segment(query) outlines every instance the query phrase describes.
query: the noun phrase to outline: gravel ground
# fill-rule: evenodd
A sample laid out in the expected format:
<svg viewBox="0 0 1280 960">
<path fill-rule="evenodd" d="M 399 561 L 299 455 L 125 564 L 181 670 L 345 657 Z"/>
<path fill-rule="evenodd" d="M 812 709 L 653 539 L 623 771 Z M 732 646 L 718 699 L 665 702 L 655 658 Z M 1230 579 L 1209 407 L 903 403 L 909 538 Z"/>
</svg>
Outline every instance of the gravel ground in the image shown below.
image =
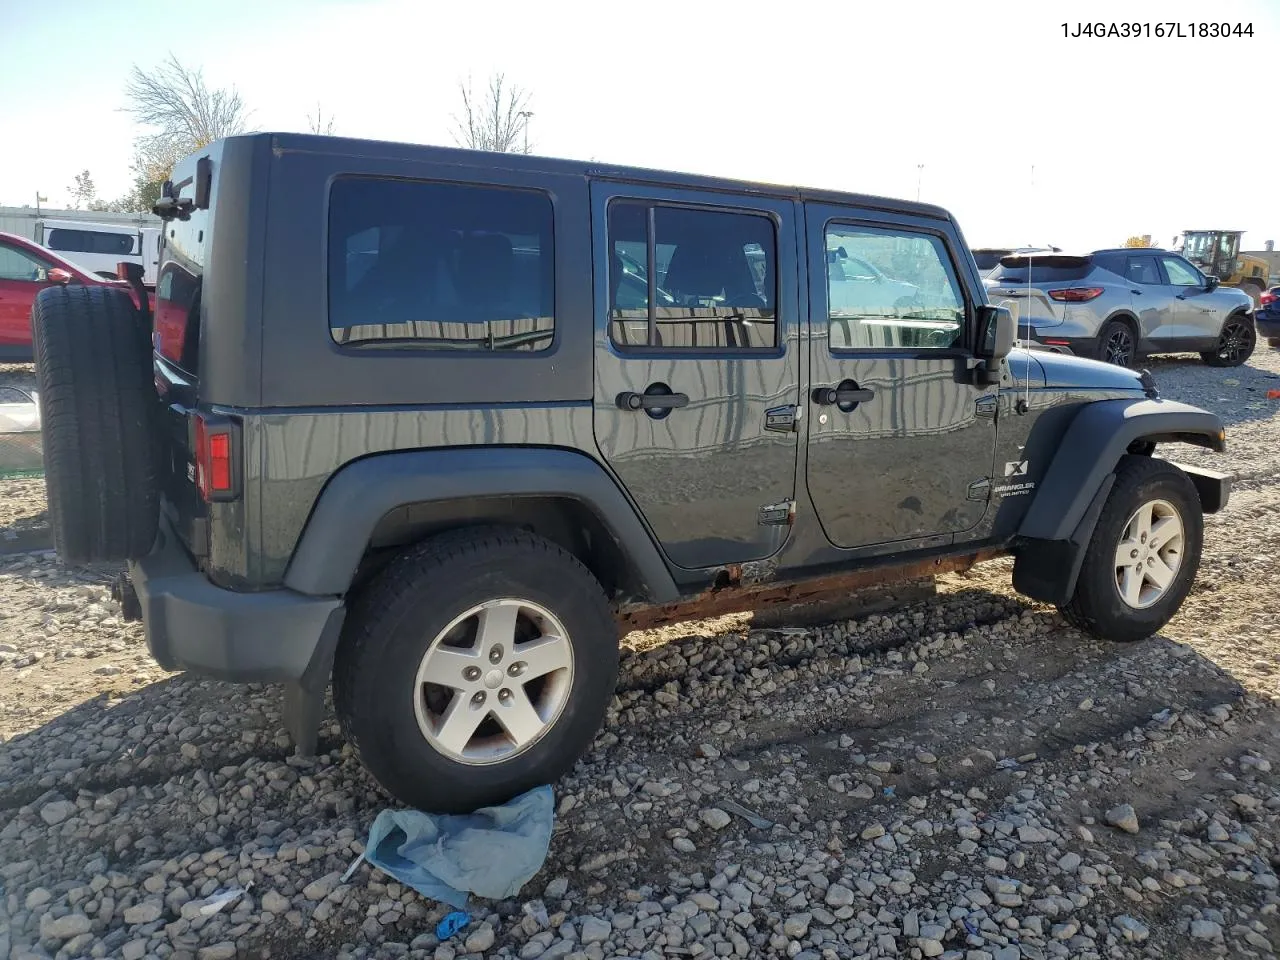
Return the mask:
<svg viewBox="0 0 1280 960">
<path fill-rule="evenodd" d="M 327 720 L 317 759 L 290 756 L 274 687 L 234 687 L 164 673 L 147 659 L 140 626 L 122 623 L 101 577 L 59 569 L 47 554 L 0 558 L 0 957 L 386 957 L 451 958 L 882 957 L 1011 960 L 1016 958 L 1269 957 L 1280 940 L 1280 726 L 1276 666 L 1280 627 L 1272 580 L 1280 552 L 1280 404 L 1264 395 L 1280 385 L 1280 353 L 1263 351 L 1246 368 L 1223 372 L 1179 360 L 1151 364 L 1164 395 L 1211 407 L 1229 420 L 1229 454 L 1211 459 L 1239 476 L 1229 510 L 1208 520 L 1203 571 L 1183 611 L 1159 637 L 1123 648 L 1101 644 L 1066 626 L 1054 611 L 1012 594 L 1007 560 L 941 579 L 938 597 L 880 615 L 813 628 L 754 630 L 745 615 L 630 636 L 608 724 L 573 775 L 557 784 L 558 816 L 548 862 L 515 902 L 473 902 L 473 924 L 445 945 L 432 932 L 445 910 L 362 865 L 347 884 L 338 882 L 384 802 Z M 39 488 L 0 489 L 9 517 L 40 515 Z M 246 895 L 219 912 L 200 910 L 218 890 L 251 884 Z M 734 803 L 773 822 L 753 826 Z"/>
</svg>

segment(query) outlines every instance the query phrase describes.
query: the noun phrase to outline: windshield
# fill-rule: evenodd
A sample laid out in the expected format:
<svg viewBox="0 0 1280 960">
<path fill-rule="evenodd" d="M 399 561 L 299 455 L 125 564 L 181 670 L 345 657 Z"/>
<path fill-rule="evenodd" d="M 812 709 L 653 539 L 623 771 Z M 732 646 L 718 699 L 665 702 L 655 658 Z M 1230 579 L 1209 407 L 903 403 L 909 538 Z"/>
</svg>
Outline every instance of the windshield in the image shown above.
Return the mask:
<svg viewBox="0 0 1280 960">
<path fill-rule="evenodd" d="M 1203 264 L 1208 263 L 1212 258 L 1214 245 L 1216 237 L 1214 233 L 1189 233 L 1184 236 L 1184 246 L 1182 252 L 1184 257 L 1193 262 Z"/>
</svg>

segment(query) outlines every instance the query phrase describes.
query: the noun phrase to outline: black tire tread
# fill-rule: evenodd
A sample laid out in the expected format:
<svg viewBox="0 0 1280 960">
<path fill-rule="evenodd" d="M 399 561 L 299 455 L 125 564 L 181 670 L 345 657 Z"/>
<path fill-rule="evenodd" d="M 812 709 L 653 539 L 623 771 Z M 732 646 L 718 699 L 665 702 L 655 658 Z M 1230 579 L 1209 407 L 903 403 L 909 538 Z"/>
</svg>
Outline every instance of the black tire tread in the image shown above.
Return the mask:
<svg viewBox="0 0 1280 960">
<path fill-rule="evenodd" d="M 1218 368 L 1229 368 L 1244 365 L 1257 349 L 1257 335 L 1256 328 L 1249 322 L 1247 317 L 1236 315 L 1227 319 L 1228 321 L 1239 318 L 1245 320 L 1253 331 L 1253 337 L 1250 349 L 1240 360 L 1232 362 L 1221 358 L 1215 350 L 1200 352 L 1201 360 L 1208 366 Z"/>
<path fill-rule="evenodd" d="M 377 766 L 368 762 L 367 746 L 360 742 L 359 728 L 370 729 L 372 700 L 361 696 L 357 673 L 376 665 L 385 646 L 385 638 L 413 601 L 419 583 L 442 576 L 457 561 L 493 555 L 497 564 L 517 551 L 535 554 L 545 563 L 560 563 L 579 576 L 580 583 L 565 586 L 574 590 L 592 589 L 592 600 L 602 611 L 610 611 L 607 596 L 594 575 L 578 558 L 554 542 L 523 529 L 501 526 L 478 526 L 443 532 L 409 548 L 377 575 L 353 600 L 333 668 L 333 699 L 342 734 L 367 770 Z M 549 769 L 551 776 L 568 769 L 577 757 L 562 757 L 559 770 Z"/>
<path fill-rule="evenodd" d="M 1099 539 L 1118 520 L 1124 523 L 1131 511 L 1129 494 L 1152 478 L 1164 476 L 1183 486 L 1195 504 L 1199 502 L 1194 486 L 1182 472 L 1166 461 L 1138 455 L 1125 455 L 1116 469 L 1116 480 L 1100 515 L 1084 561 L 1085 566 L 1097 561 L 1098 552 L 1102 552 L 1107 563 L 1112 544 Z M 1082 569 L 1074 594 L 1067 603 L 1059 606 L 1060 613 L 1069 624 L 1092 635 L 1102 637 L 1106 632 L 1097 614 L 1099 598 L 1093 596 L 1086 583 L 1085 570 Z M 1188 557 L 1186 562 L 1198 565 L 1200 549 L 1197 545 L 1194 557 Z M 1127 642 L 1145 638 L 1135 635 L 1119 640 Z"/>
<path fill-rule="evenodd" d="M 1114 318 L 1103 324 L 1097 338 L 1096 359 L 1102 362 L 1106 362 L 1106 346 L 1111 329 L 1118 326 L 1127 330 L 1133 338 L 1133 351 L 1127 368 L 1134 368 L 1139 361 L 1138 348 L 1138 334 L 1133 324 L 1124 319 Z"/>
<path fill-rule="evenodd" d="M 38 295 L 32 310 L 33 345 L 36 362 L 50 520 L 58 558 L 69 564 L 133 559 L 146 554 L 154 542 L 158 526 L 159 496 L 152 426 L 155 398 L 149 348 L 143 342 L 138 312 L 129 292 L 105 286 L 72 285 L 47 288 Z"/>
</svg>

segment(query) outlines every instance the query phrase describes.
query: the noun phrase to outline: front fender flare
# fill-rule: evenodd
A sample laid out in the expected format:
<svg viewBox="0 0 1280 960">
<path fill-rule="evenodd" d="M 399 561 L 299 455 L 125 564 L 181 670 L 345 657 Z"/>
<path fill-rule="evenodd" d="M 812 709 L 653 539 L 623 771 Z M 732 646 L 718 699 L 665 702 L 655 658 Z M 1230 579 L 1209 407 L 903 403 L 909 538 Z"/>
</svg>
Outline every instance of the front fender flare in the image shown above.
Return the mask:
<svg viewBox="0 0 1280 960">
<path fill-rule="evenodd" d="M 1221 419 L 1213 413 L 1175 401 L 1135 398 L 1098 401 L 1084 404 L 1066 430 L 1019 529 L 1020 537 L 1036 540 L 1062 540 L 1073 536 L 1101 484 L 1112 472 L 1131 443 L 1147 438 L 1156 442 L 1187 442 L 1222 452 L 1225 448 L 1225 433 Z"/>
<path fill-rule="evenodd" d="M 370 538 L 380 520 L 393 509 L 410 504 L 491 497 L 557 497 L 580 501 L 599 518 L 637 569 L 650 600 L 670 603 L 680 593 L 647 527 L 612 477 L 598 463 L 582 453 L 556 448 L 482 447 L 389 452 L 368 456 L 345 465 L 331 478 L 320 493 L 283 578 L 286 587 L 308 595 L 344 595 L 349 588 Z"/>
<path fill-rule="evenodd" d="M 1070 424 L 1022 522 L 1016 542 L 1013 584 L 1018 591 L 1037 600 L 1062 605 L 1073 596 L 1083 559 L 1115 477 L 1116 466 L 1134 440 L 1191 442 L 1221 452 L 1226 448 L 1222 421 L 1212 413 L 1178 402 L 1135 398 L 1092 402 L 1084 406 Z M 1206 509 L 1220 509 L 1221 503 L 1210 502 Z"/>
</svg>

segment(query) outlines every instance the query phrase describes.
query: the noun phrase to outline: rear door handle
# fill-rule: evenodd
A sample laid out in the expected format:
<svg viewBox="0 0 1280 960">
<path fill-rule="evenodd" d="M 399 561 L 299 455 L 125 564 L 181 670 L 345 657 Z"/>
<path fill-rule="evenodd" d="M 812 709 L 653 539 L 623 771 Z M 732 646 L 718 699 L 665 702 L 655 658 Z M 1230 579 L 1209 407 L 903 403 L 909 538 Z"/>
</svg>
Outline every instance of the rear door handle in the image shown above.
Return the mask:
<svg viewBox="0 0 1280 960">
<path fill-rule="evenodd" d="M 687 406 L 690 398 L 684 393 L 656 394 L 642 394 L 634 392 L 626 391 L 618 394 L 616 398 L 616 403 L 619 408 L 625 410 L 656 410 L 676 408 Z"/>
<path fill-rule="evenodd" d="M 820 405 L 839 405 L 856 404 L 873 400 L 875 395 L 873 390 L 865 388 L 852 388 L 842 385 L 838 387 L 818 387 L 813 392 L 813 401 Z"/>
</svg>

